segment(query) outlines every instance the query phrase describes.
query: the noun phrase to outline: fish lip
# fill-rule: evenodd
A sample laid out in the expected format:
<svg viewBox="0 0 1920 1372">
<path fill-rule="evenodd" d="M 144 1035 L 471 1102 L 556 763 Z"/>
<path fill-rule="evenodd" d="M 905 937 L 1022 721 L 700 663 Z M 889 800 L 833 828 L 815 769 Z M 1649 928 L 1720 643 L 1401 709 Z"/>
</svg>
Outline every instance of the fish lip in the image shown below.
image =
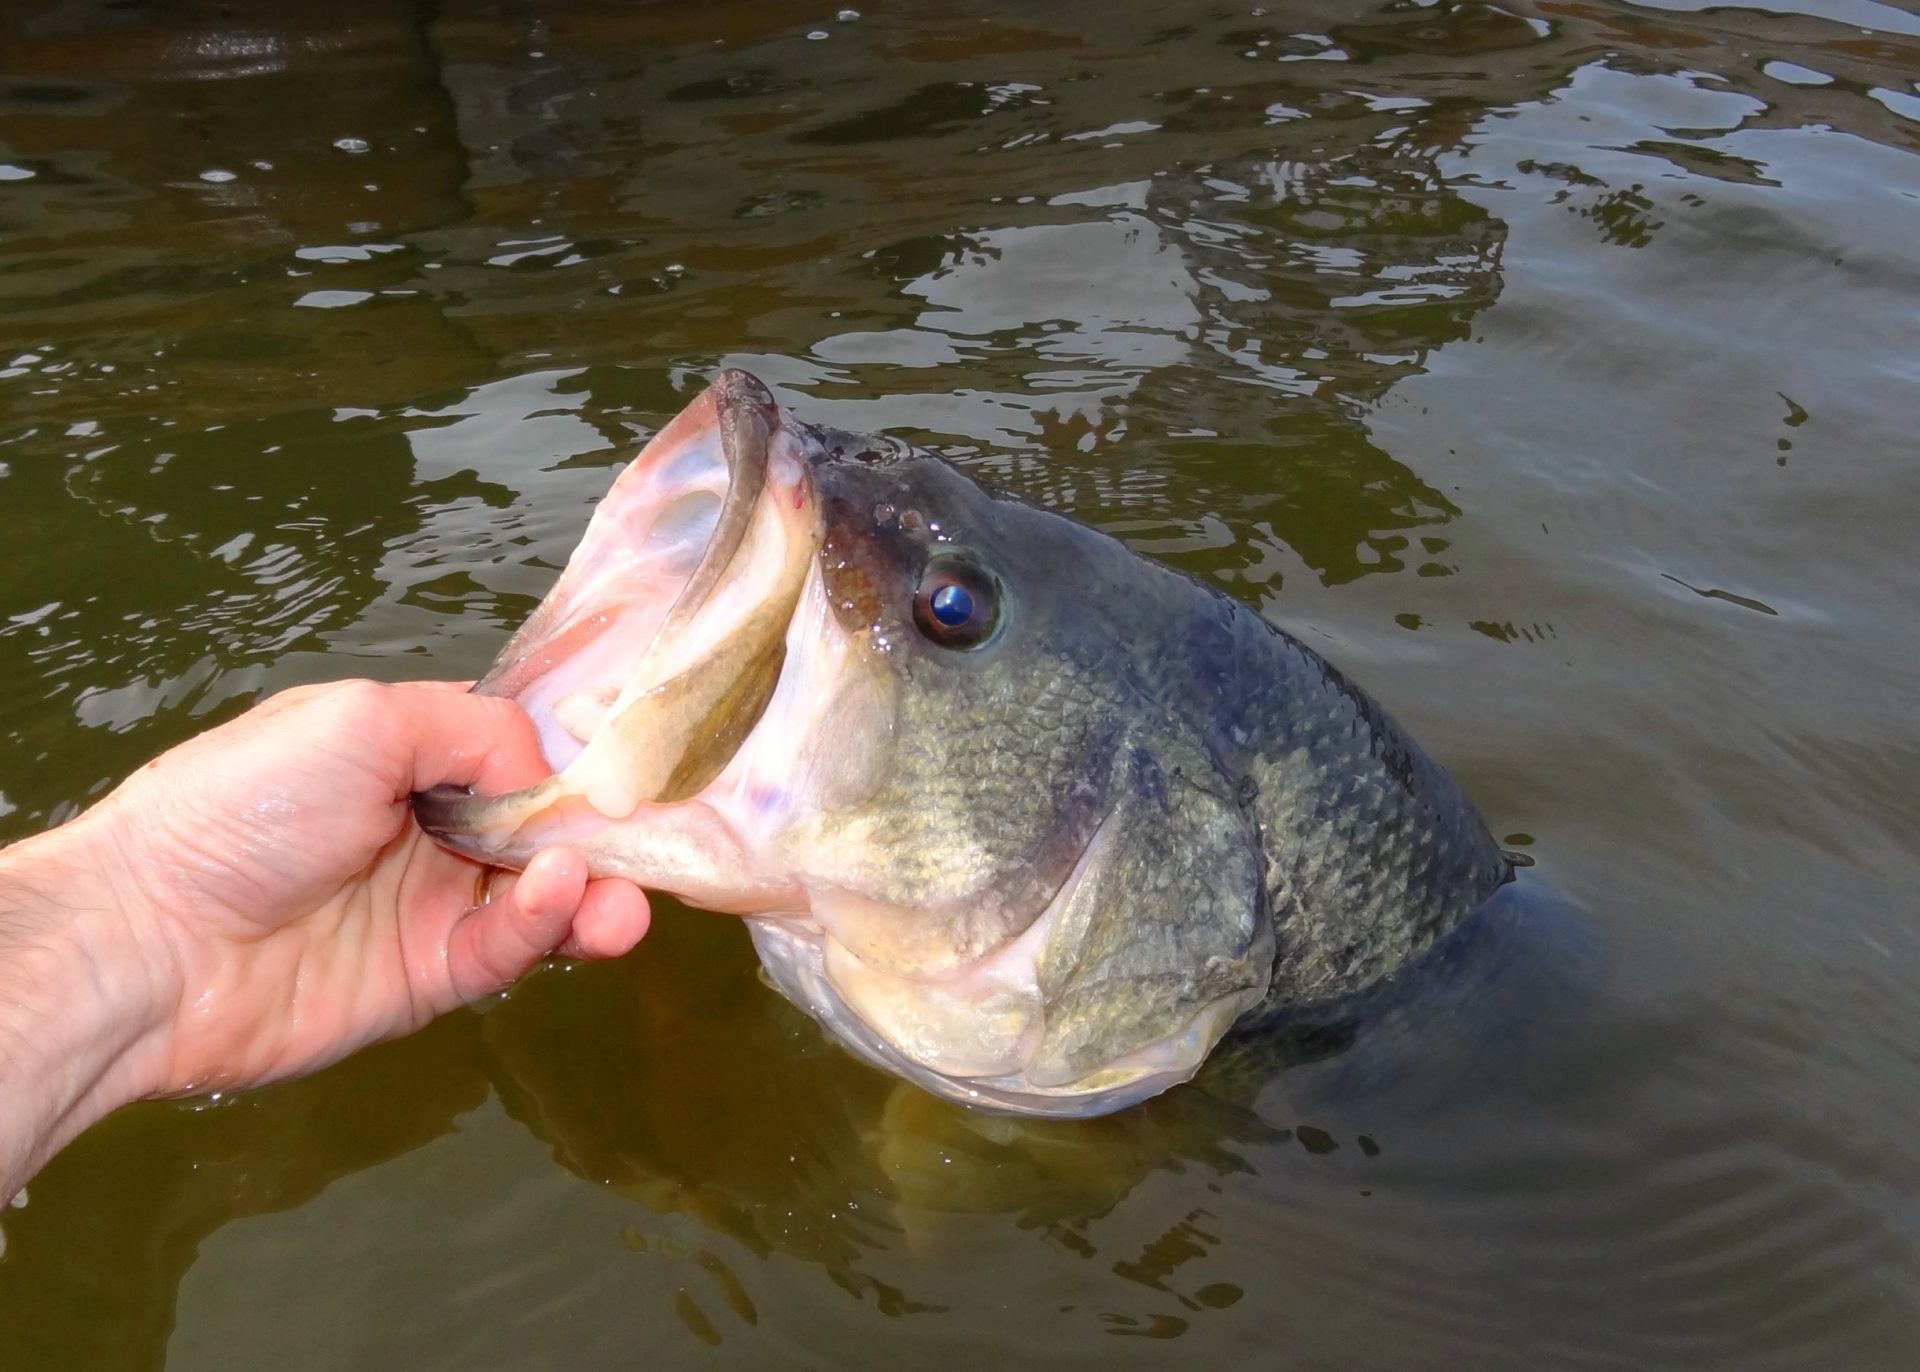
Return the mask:
<svg viewBox="0 0 1920 1372">
<path fill-rule="evenodd" d="M 696 568 L 677 597 L 658 633 L 663 639 L 683 628 L 700 610 L 724 576 L 743 539 L 753 510 L 763 496 L 772 436 L 781 429 L 783 412 L 760 379 L 741 369 L 731 368 L 723 370 L 707 390 L 713 397 L 729 484 L 719 519 Z"/>
<path fill-rule="evenodd" d="M 426 834 L 444 845 L 465 851 L 460 841 L 464 837 L 459 815 L 473 796 L 472 789 L 443 782 L 426 790 L 413 792 L 410 797 L 410 808 L 415 821 Z"/>
<path fill-rule="evenodd" d="M 714 394 L 717 402 L 726 402 L 728 407 L 747 406 L 758 409 L 771 428 L 777 425 L 782 411 L 771 391 L 757 376 L 743 369 L 730 367 L 724 369 L 715 376 L 708 389 Z"/>
</svg>

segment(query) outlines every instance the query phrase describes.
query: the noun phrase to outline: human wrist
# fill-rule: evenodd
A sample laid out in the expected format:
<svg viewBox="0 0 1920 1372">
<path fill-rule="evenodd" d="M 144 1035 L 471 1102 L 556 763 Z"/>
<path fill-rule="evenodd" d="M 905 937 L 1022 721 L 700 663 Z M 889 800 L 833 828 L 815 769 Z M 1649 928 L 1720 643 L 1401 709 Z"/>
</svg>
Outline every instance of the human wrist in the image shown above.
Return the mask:
<svg viewBox="0 0 1920 1372">
<path fill-rule="evenodd" d="M 151 1048 L 168 1018 L 166 980 L 139 934 L 128 901 L 116 843 L 102 819 L 92 815 L 0 850 L 0 1200 L 5 1198 L 72 1137 L 112 1109 L 161 1089 Z"/>
</svg>

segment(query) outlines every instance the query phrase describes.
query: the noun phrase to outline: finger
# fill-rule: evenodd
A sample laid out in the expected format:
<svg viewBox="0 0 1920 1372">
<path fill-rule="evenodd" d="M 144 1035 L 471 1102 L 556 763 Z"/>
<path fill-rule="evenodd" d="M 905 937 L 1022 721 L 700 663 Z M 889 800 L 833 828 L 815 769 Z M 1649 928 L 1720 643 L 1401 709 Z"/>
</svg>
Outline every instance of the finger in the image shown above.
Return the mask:
<svg viewBox="0 0 1920 1372">
<path fill-rule="evenodd" d="M 552 770 L 541 751 L 538 734 L 531 720 L 516 703 L 501 697 L 484 696 L 433 686 L 412 684 L 388 690 L 384 704 L 390 712 L 389 726 L 399 729 L 411 750 L 410 763 L 398 779 L 409 793 L 441 784 L 467 786 L 488 794 L 517 790 L 543 780 Z"/>
<path fill-rule="evenodd" d="M 573 920 L 571 933 L 559 950 L 566 956 L 593 959 L 615 958 L 626 954 L 644 937 L 650 926 L 650 906 L 644 891 L 632 883 L 615 877 L 590 881 Z"/>
<path fill-rule="evenodd" d="M 586 860 L 575 850 L 559 846 L 538 854 L 516 880 L 500 883 L 491 900 L 472 909 L 457 922 L 447 938 L 447 973 L 457 996 L 464 1002 L 503 988 L 515 982 L 566 938 L 588 888 Z"/>
<path fill-rule="evenodd" d="M 456 693 L 469 692 L 476 683 L 472 680 L 456 681 L 423 680 L 396 682 L 391 684 L 401 689 Z"/>
</svg>

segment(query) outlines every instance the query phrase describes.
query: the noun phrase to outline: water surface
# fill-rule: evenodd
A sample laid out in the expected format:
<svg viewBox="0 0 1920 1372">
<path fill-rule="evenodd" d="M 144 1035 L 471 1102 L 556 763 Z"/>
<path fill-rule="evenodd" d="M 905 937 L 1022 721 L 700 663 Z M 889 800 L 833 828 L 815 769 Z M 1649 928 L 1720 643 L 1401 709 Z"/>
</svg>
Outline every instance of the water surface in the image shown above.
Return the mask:
<svg viewBox="0 0 1920 1372">
<path fill-rule="evenodd" d="M 338 676 L 474 676 L 545 589 L 617 466 L 720 365 L 753 367 L 806 418 L 906 434 L 1225 588 L 1315 644 L 1396 712 L 1534 867 L 1532 940 L 1507 949 L 1479 1014 L 1414 1015 L 1383 1055 L 1364 1046 L 1249 1077 L 1240 1065 L 1109 1122 L 1051 1129 L 973 1120 L 857 1066 L 761 985 L 739 927 L 677 909 L 623 962 L 543 971 L 502 999 L 306 1081 L 236 1099 L 132 1108 L 83 1137 L 34 1184 L 0 1258 L 0 1366 L 59 1368 L 1101 1365 L 1327 1368 L 1910 1368 L 1920 1361 L 1919 801 L 1920 17 L 1870 0 L 1727 8 L 1684 3 L 1087 5 L 499 4 L 158 5 L 27 0 L 0 17 L 0 605 L 0 837 L 65 818 L 154 752 L 282 686 Z"/>
</svg>

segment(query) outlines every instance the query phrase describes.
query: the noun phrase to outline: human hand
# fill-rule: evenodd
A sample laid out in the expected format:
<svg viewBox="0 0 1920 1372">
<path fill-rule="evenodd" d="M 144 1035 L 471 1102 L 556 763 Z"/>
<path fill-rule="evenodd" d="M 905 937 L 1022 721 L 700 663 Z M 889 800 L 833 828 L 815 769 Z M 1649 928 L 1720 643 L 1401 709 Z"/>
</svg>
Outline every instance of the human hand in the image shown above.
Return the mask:
<svg viewBox="0 0 1920 1372">
<path fill-rule="evenodd" d="M 409 795 L 442 782 L 499 792 L 530 785 L 548 773 L 531 723 L 511 701 L 468 694 L 456 685 L 353 682 L 291 690 L 153 760 L 80 819 L 0 853 L 0 1094 L 16 1088 L 36 1027 L 8 1022 L 9 988 L 16 1014 L 81 968 L 88 1014 L 106 1018 L 88 1034 L 87 1054 L 70 1044 L 64 1063 L 101 1060 L 68 1085 L 86 1101 L 48 1107 L 90 1118 L 136 1097 L 251 1086 L 315 1070 L 370 1042 L 407 1033 L 455 1006 L 508 985 L 555 948 L 583 956 L 618 956 L 645 934 L 649 909 L 639 888 L 618 880 L 589 880 L 583 858 L 565 847 L 542 852 L 520 876 L 497 878 L 490 901 L 474 905 L 484 868 L 435 846 L 411 819 Z M 73 1035 L 76 1016 L 70 1003 L 46 1007 Z M 5 1139 L 0 1139 L 0 1195 L 7 1179 Z M 110 1056 L 92 1042 L 106 1037 L 120 1044 Z"/>
<path fill-rule="evenodd" d="M 544 852 L 519 878 L 501 878 L 490 901 L 475 905 L 484 869 L 437 846 L 411 821 L 410 794 L 442 782 L 499 792 L 533 784 L 548 773 L 531 724 L 516 705 L 435 682 L 392 686 L 351 682 L 290 691 L 150 762 L 89 816 L 109 829 L 123 867 L 140 885 L 121 902 L 164 967 L 177 967 L 178 1009 L 156 1040 L 155 1094 L 251 1085 L 312 1071 L 366 1043 L 412 1031 L 449 1009 L 510 984 L 556 947 L 581 955 L 614 956 L 629 950 L 646 930 L 647 905 L 638 889 L 622 881 L 589 882 L 583 858 L 566 848 Z"/>
</svg>

